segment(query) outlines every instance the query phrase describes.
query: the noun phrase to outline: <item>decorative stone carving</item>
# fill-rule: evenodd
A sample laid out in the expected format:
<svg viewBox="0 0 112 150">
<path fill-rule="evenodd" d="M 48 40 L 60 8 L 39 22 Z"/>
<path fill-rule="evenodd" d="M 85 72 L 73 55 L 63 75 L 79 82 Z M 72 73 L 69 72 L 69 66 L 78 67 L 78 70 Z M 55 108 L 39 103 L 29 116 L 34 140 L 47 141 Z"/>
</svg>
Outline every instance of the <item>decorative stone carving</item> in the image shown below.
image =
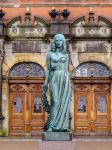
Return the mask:
<svg viewBox="0 0 112 150">
<path fill-rule="evenodd" d="M 42 51 L 43 45 L 48 45 L 45 43 L 46 42 L 41 40 L 37 41 L 36 40 L 30 41 L 26 41 L 22 40 L 24 41 L 13 41 L 12 44 L 12 52 L 17 53 L 36 53 L 34 52 L 38 53 L 41 53 Z M 47 49 L 46 50 L 47 52 Z"/>
<path fill-rule="evenodd" d="M 88 52 L 93 53 L 97 52 L 95 53 L 100 52 L 102 53 L 107 52 L 111 52 L 112 50 L 112 43 L 107 42 L 109 41 L 104 41 L 98 40 L 100 41 L 96 41 L 90 40 L 92 41 L 77 41 L 73 42 L 73 51 L 76 52 Z"/>
<path fill-rule="evenodd" d="M 95 36 L 100 37 L 110 37 L 111 35 L 111 28 L 106 26 L 94 26 L 96 27 L 92 26 L 76 26 L 78 27 L 73 27 L 72 32 L 73 35 L 74 33 L 75 37 L 89 37 L 87 36 L 94 37 L 94 36 L 97 37 Z"/>
<path fill-rule="evenodd" d="M 111 37 L 111 23 L 105 18 L 100 16 L 94 16 L 94 12 L 91 11 L 89 14 L 88 22 L 87 23 L 86 18 L 87 16 L 80 17 L 78 22 L 76 21 L 75 20 L 72 24 L 72 35 L 75 37 L 96 37 L 94 38 L 101 37 Z M 94 18 L 96 17 L 96 19 Z"/>
<path fill-rule="evenodd" d="M 18 20 L 12 23 L 11 25 L 7 26 L 6 31 L 6 35 L 9 37 L 21 38 L 32 37 L 32 38 L 39 37 L 45 37 L 46 33 L 47 35 L 48 30 L 47 25 L 42 22 L 39 22 L 39 21 L 35 19 L 34 23 L 32 24 L 31 22 L 24 24 L 21 23 L 21 20 Z"/>
</svg>

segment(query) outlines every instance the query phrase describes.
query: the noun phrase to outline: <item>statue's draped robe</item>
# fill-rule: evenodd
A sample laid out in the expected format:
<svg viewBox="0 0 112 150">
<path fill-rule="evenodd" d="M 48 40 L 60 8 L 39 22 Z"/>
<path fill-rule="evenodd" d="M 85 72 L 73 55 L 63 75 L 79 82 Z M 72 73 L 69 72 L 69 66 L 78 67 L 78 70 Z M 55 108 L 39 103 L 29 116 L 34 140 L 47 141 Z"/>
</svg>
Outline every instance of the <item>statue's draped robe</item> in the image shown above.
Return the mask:
<svg viewBox="0 0 112 150">
<path fill-rule="evenodd" d="M 50 62 L 50 66 L 49 83 L 49 88 L 50 98 L 51 106 L 51 110 L 46 123 L 45 126 L 45 130 L 52 128 L 54 132 L 55 131 L 60 131 L 67 130 L 68 126 L 69 109 L 70 105 L 71 93 L 71 87 L 69 75 L 68 70 L 68 58 L 66 54 L 60 54 L 59 57 L 60 58 L 56 57 L 56 54 L 51 54 Z"/>
</svg>

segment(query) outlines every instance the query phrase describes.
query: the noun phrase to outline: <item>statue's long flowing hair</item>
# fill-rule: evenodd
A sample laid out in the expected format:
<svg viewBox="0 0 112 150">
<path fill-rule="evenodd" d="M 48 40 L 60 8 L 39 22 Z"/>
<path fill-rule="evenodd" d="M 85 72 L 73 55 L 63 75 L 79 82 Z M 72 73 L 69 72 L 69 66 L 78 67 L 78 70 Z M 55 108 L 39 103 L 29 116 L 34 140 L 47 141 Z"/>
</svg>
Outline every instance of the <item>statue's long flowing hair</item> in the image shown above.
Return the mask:
<svg viewBox="0 0 112 150">
<path fill-rule="evenodd" d="M 60 37 L 61 38 L 62 38 L 63 43 L 62 48 L 62 53 L 66 53 L 66 43 L 65 38 L 63 34 L 56 34 L 54 37 L 53 42 L 51 44 L 51 50 L 52 52 L 56 52 L 56 42 L 55 44 L 56 38 Z"/>
</svg>

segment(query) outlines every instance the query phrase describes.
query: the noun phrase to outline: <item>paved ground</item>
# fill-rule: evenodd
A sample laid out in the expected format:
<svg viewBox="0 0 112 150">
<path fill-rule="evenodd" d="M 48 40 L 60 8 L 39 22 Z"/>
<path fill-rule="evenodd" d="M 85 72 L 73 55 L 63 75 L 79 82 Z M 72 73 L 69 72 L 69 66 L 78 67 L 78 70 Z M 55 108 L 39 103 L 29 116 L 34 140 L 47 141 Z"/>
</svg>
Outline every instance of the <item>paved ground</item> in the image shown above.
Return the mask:
<svg viewBox="0 0 112 150">
<path fill-rule="evenodd" d="M 11 139 L 7 138 L 0 138 L 0 150 L 39 150 L 38 147 L 39 142 L 42 142 L 40 141 L 42 140 L 38 139 L 35 138 L 33 139 L 29 138 L 31 139 L 24 138 L 26 139 L 16 138 L 17 139 L 9 138 Z M 76 150 L 112 150 L 112 139 L 111 137 L 107 138 L 109 137 L 105 138 L 77 138 L 73 139 L 74 145 L 76 142 Z M 52 149 L 55 150 L 55 148 Z M 51 143 L 52 145 L 52 142 Z"/>
<path fill-rule="evenodd" d="M 112 142 L 106 142 L 108 141 L 104 142 L 105 141 L 101 142 L 97 141 L 98 142 L 92 141 L 94 142 L 90 141 L 92 142 L 88 141 L 90 142 L 84 141 L 86 142 L 78 142 L 80 141 L 76 142 L 76 150 L 112 150 Z"/>
</svg>

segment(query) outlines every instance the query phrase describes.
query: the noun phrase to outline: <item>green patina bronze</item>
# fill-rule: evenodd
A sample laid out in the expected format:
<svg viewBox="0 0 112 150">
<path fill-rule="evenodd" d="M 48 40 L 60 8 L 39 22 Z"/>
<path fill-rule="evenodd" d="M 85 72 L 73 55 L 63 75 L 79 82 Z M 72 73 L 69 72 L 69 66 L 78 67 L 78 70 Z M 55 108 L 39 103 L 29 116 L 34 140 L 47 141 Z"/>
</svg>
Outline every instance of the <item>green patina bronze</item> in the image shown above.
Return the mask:
<svg viewBox="0 0 112 150">
<path fill-rule="evenodd" d="M 44 86 L 43 85 L 42 97 L 44 109 L 47 113 L 48 111 L 48 117 L 44 127 L 44 131 L 49 132 L 64 132 L 68 131 L 68 121 L 70 104 L 71 94 L 71 85 L 68 70 L 68 56 L 66 52 L 66 48 L 65 37 L 61 34 L 56 34 L 54 38 L 53 42 L 51 45 L 51 49 L 48 54 L 47 57 L 47 68 Z M 50 100 L 50 104 L 48 103 L 46 93 L 49 88 Z"/>
</svg>

